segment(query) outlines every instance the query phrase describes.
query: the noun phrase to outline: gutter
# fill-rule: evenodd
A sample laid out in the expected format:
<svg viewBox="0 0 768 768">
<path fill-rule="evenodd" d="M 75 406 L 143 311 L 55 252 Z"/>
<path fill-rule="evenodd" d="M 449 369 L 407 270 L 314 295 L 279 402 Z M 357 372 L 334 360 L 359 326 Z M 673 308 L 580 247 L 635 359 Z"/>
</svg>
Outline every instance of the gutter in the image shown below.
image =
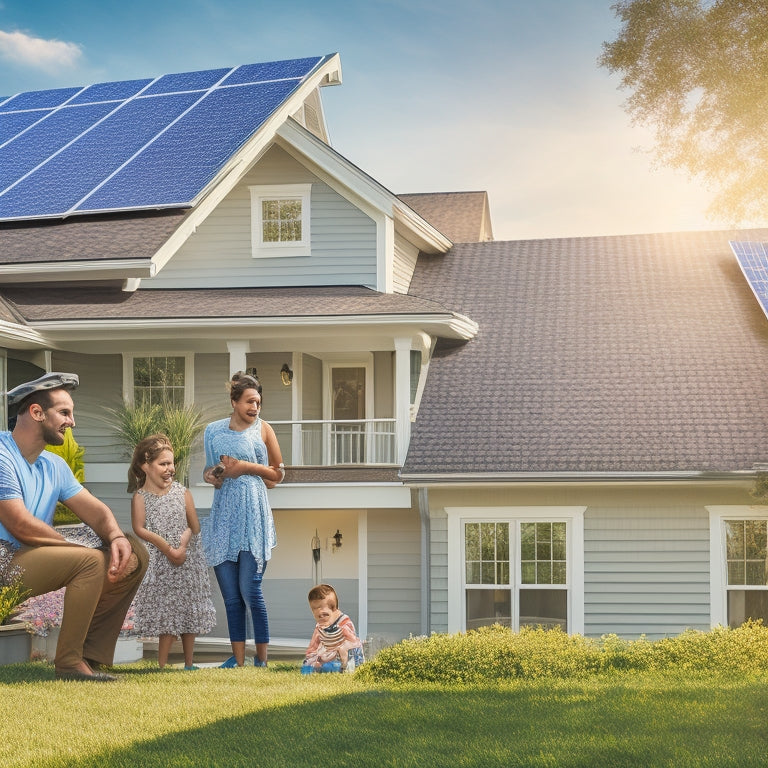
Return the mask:
<svg viewBox="0 0 768 768">
<path fill-rule="evenodd" d="M 416 473 L 400 472 L 400 478 L 405 484 L 417 487 L 463 484 L 554 483 L 597 482 L 696 481 L 741 481 L 755 479 L 758 469 L 718 471 L 606 472 L 574 472 L 556 473 L 552 472 L 526 473 L 503 472 L 457 473 Z"/>
</svg>

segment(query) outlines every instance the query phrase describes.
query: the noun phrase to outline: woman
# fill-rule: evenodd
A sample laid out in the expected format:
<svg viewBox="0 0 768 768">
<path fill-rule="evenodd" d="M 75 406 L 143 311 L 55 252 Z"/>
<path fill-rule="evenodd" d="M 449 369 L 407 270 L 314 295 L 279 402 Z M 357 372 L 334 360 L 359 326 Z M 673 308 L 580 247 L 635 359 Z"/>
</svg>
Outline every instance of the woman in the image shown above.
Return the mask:
<svg viewBox="0 0 768 768">
<path fill-rule="evenodd" d="M 212 565 L 224 600 L 233 655 L 221 667 L 243 666 L 245 661 L 246 611 L 251 610 L 257 655 L 254 666 L 266 666 L 269 637 L 267 613 L 261 585 L 263 575 L 276 540 L 273 518 L 266 490 L 283 480 L 285 472 L 278 441 L 271 426 L 260 419 L 262 387 L 258 379 L 242 372 L 234 374 L 230 383 L 230 395 L 233 412 L 230 417 L 208 424 L 204 434 L 206 461 L 203 479 L 215 487 L 213 505 L 203 530 L 204 547 L 208 563 Z"/>
</svg>

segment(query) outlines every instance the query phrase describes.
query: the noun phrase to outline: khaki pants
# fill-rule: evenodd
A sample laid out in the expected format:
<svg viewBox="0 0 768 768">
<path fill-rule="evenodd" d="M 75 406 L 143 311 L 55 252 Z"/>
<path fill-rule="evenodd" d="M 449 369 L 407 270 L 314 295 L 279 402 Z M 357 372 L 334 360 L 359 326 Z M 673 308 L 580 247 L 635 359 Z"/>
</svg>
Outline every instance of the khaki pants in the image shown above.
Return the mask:
<svg viewBox="0 0 768 768">
<path fill-rule="evenodd" d="M 63 615 L 55 659 L 56 669 L 74 668 L 83 658 L 103 664 L 112 665 L 117 640 L 127 612 L 147 568 L 149 556 L 142 542 L 130 532 L 127 536 L 140 564 L 133 573 L 114 584 L 106 578 L 111 551 L 105 547 L 93 549 L 76 545 L 21 547 L 14 555 L 12 561 L 23 569 L 23 583 L 33 597 L 66 587 Z"/>
</svg>

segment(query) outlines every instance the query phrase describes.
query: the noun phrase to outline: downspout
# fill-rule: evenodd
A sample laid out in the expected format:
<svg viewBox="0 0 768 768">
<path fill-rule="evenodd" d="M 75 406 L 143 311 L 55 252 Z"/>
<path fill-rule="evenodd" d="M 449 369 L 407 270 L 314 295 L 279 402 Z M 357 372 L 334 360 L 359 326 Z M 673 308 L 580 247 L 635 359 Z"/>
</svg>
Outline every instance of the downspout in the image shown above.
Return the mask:
<svg viewBox="0 0 768 768">
<path fill-rule="evenodd" d="M 417 490 L 421 533 L 421 635 L 429 635 L 431 630 L 431 596 L 430 573 L 431 531 L 429 511 L 428 488 L 422 487 Z"/>
</svg>

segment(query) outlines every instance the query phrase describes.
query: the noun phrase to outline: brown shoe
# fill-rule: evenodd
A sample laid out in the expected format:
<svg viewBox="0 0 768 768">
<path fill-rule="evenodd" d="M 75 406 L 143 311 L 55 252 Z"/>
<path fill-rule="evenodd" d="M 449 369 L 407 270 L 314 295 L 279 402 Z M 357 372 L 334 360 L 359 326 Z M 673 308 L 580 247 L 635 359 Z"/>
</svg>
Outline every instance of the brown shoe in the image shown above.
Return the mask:
<svg viewBox="0 0 768 768">
<path fill-rule="evenodd" d="M 116 676 L 101 672 L 94 672 L 90 674 L 85 673 L 78 669 L 55 669 L 55 676 L 57 680 L 76 681 L 101 682 L 110 682 L 119 680 Z"/>
</svg>

